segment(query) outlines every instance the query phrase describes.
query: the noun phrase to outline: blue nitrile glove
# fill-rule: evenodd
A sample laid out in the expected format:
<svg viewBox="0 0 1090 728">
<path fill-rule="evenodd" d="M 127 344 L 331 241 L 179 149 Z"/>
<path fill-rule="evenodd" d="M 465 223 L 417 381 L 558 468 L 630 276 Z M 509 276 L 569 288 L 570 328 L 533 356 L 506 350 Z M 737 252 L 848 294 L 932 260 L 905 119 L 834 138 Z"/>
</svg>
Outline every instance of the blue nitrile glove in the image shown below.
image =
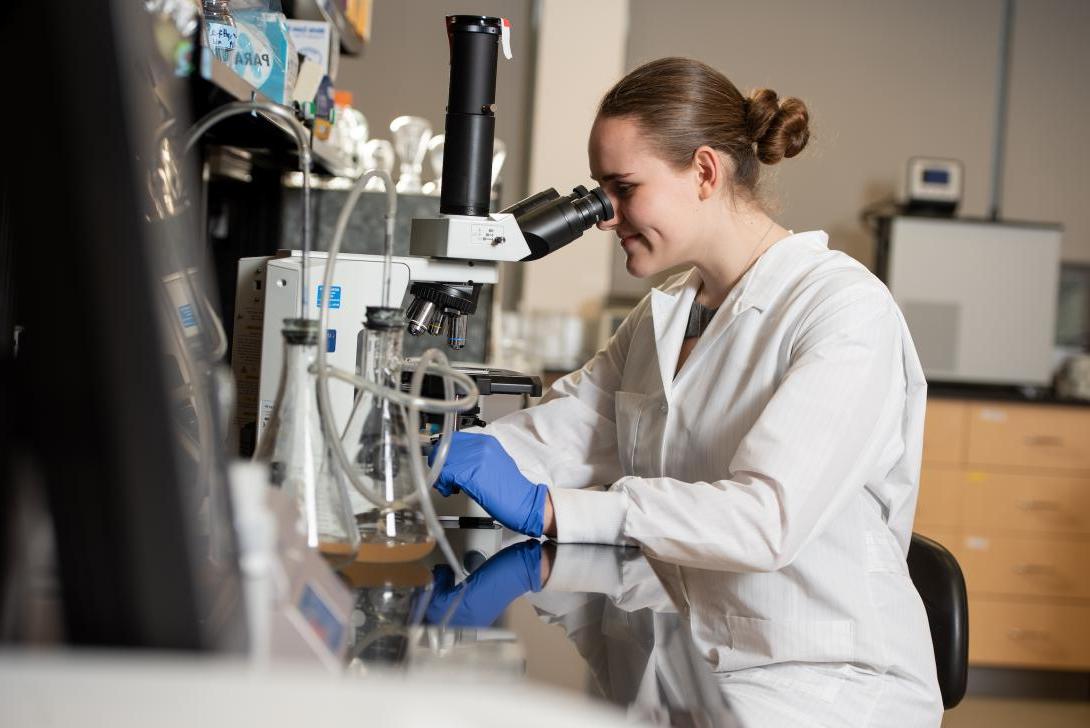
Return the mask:
<svg viewBox="0 0 1090 728">
<path fill-rule="evenodd" d="M 533 483 L 523 476 L 515 463 L 496 438 L 486 434 L 453 432 L 449 454 L 433 487 L 444 496 L 449 496 L 455 487 L 460 488 L 497 520 L 509 529 L 534 537 L 542 536 L 547 486 Z M 429 466 L 434 460 L 435 448 L 429 458 Z"/>
<path fill-rule="evenodd" d="M 452 609 L 447 624 L 454 626 L 489 627 L 510 603 L 528 591 L 541 591 L 541 544 L 537 541 L 527 541 L 506 547 L 483 564 L 462 583 L 455 587 L 451 568 L 442 564 L 433 568 L 433 595 L 425 614 L 425 621 L 434 624 L 442 623 Z"/>
</svg>

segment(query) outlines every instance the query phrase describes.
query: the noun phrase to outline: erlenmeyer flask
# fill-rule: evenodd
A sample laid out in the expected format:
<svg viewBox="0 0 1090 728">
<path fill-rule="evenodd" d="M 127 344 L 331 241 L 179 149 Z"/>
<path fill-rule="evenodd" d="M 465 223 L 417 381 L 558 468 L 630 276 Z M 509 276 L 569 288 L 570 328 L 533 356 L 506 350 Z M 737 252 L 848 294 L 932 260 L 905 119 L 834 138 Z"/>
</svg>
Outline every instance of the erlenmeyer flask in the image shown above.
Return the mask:
<svg viewBox="0 0 1090 728">
<path fill-rule="evenodd" d="M 434 545 L 417 504 L 416 490 L 408 457 L 421 457 L 418 434 L 408 432 L 405 413 L 400 404 L 362 389 L 357 399 L 344 436 L 345 450 L 363 487 L 367 488 L 372 498 L 385 505 L 380 508 L 368 502 L 369 509 L 358 516 L 361 541 L 358 555 L 361 561 L 388 562 L 417 560 L 430 552 Z M 367 307 L 362 377 L 391 389 L 399 387 L 401 372 L 402 342 L 405 320 L 397 308 Z"/>
<path fill-rule="evenodd" d="M 323 432 L 318 408 L 315 375 L 309 370 L 316 359 L 319 329 L 317 321 L 302 319 L 284 319 L 284 348 L 283 366 L 276 403 L 253 459 L 270 463 L 272 483 L 295 495 L 300 509 L 300 530 L 305 533 L 308 546 L 332 555 L 353 555 L 359 544 L 359 536 L 348 499 L 346 485 L 333 467 L 329 445 Z"/>
</svg>

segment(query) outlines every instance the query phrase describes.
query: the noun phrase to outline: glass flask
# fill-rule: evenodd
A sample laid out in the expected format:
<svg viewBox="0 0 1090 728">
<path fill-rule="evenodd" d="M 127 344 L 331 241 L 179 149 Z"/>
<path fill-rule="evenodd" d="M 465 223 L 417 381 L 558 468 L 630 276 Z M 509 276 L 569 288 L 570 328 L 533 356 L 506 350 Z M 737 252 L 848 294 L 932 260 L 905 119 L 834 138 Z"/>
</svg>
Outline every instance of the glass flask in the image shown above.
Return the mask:
<svg viewBox="0 0 1090 728">
<path fill-rule="evenodd" d="M 384 504 L 381 509 L 368 501 L 365 511 L 357 516 L 360 533 L 359 560 L 375 562 L 396 562 L 416 560 L 428 554 L 434 546 L 422 514 L 417 506 L 416 490 L 408 457 L 421 457 L 418 433 L 409 433 L 405 413 L 400 405 L 363 389 L 358 396 L 344 436 L 345 450 L 361 483 L 374 499 Z M 362 377 L 392 389 L 399 386 L 401 374 L 402 342 L 405 320 L 397 308 L 367 307 Z"/>
<path fill-rule="evenodd" d="M 207 46 L 217 58 L 224 62 L 229 62 L 230 53 L 236 46 L 238 32 L 235 20 L 231 13 L 228 0 L 202 0 Z"/>
<path fill-rule="evenodd" d="M 348 498 L 346 485 L 333 466 L 330 449 L 322 428 L 318 407 L 315 376 L 310 370 L 317 357 L 319 330 L 318 321 L 291 318 L 283 320 L 284 357 L 276 403 L 253 459 L 270 463 L 272 484 L 294 494 L 300 507 L 300 530 L 305 533 L 308 546 L 331 555 L 353 556 L 359 544 L 359 537 Z"/>
<path fill-rule="evenodd" d="M 420 193 L 422 189 L 422 174 L 424 161 L 432 131 L 429 121 L 421 117 L 411 116 L 401 116 L 394 119 L 389 127 L 394 136 L 394 145 L 400 162 L 399 175 L 396 187 L 398 193 Z"/>
</svg>

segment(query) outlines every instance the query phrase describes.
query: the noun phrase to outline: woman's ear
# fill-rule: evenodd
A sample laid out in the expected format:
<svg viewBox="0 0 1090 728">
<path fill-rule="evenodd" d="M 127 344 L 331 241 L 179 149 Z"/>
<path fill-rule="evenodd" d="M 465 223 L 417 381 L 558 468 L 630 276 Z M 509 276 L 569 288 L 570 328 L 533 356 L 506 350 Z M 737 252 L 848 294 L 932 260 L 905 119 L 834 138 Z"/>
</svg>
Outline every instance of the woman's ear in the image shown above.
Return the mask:
<svg viewBox="0 0 1090 728">
<path fill-rule="evenodd" d="M 727 167 L 728 163 L 724 156 L 707 145 L 699 147 L 694 153 L 693 160 L 693 166 L 698 186 L 698 193 L 701 200 L 706 200 L 716 194 L 726 179 L 729 171 Z"/>
</svg>

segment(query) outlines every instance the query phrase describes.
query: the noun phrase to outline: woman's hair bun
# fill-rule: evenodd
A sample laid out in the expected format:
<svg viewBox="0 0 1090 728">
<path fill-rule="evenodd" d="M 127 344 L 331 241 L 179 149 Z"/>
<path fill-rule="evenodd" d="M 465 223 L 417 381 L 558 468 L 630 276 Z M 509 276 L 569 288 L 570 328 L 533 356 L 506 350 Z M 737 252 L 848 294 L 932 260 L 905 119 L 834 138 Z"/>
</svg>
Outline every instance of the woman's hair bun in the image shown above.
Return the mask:
<svg viewBox="0 0 1090 728">
<path fill-rule="evenodd" d="M 746 125 L 751 141 L 756 147 L 757 159 L 766 164 L 776 164 L 784 158 L 794 157 L 804 149 L 810 137 L 809 124 L 809 112 L 804 102 L 795 97 L 779 98 L 775 91 L 768 89 L 757 89 L 752 92 L 745 103 Z"/>
</svg>

